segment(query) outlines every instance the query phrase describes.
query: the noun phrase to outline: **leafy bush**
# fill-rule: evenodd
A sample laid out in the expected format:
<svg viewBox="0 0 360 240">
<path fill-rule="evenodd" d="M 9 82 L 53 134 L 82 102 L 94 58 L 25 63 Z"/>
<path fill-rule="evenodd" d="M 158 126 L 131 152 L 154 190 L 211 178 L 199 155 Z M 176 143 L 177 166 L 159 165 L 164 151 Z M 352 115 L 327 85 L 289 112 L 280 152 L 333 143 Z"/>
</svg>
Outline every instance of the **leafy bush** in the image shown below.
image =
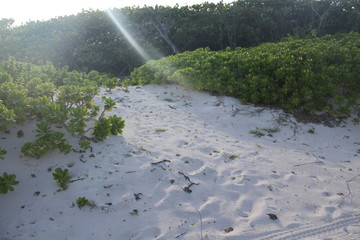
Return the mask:
<svg viewBox="0 0 360 240">
<path fill-rule="evenodd" d="M 63 191 L 67 189 L 67 184 L 69 183 L 70 179 L 71 178 L 69 173 L 67 169 L 56 168 L 52 175 L 54 180 L 59 184 Z"/>
<path fill-rule="evenodd" d="M 125 122 L 122 118 L 115 115 L 109 117 L 105 117 L 105 112 L 111 111 L 116 105 L 116 101 L 112 99 L 107 97 L 103 97 L 102 99 L 104 102 L 104 109 L 99 118 L 98 121 L 95 122 L 93 132 L 93 136 L 98 140 L 104 140 L 108 135 L 113 134 L 113 135 L 122 134 L 123 131 L 122 131 L 125 126 Z"/>
<path fill-rule="evenodd" d="M 76 201 L 77 205 L 80 209 L 85 206 L 89 206 L 90 208 L 94 208 L 96 205 L 93 201 L 89 200 L 85 197 L 79 197 Z"/>
<path fill-rule="evenodd" d="M 4 159 L 3 155 L 4 155 L 8 152 L 4 149 L 0 148 L 0 159 Z"/>
<path fill-rule="evenodd" d="M 21 150 L 25 156 L 39 158 L 51 150 L 56 149 L 65 154 L 71 150 L 71 146 L 65 140 L 64 133 L 51 130 L 51 125 L 61 126 L 78 139 L 82 149 L 86 149 L 90 147 L 88 140 L 94 140 L 86 135 L 93 123 L 97 140 L 103 140 L 110 134 L 121 134 L 124 123 L 120 117 L 113 117 L 109 118 L 105 117 L 105 112 L 111 111 L 115 107 L 116 103 L 112 98 L 103 98 L 105 104 L 103 112 L 98 116 L 101 107 L 94 104 L 94 97 L 98 94 L 99 84 L 105 84 L 111 89 L 118 80 L 115 78 L 111 78 L 93 71 L 87 74 L 74 71 L 69 72 L 67 68 L 57 69 L 50 64 L 42 65 L 35 65 L 27 63 L 16 62 L 13 58 L 8 61 L 0 62 L 0 130 L 4 130 L 12 124 L 20 124 L 27 120 L 36 118 L 40 119 L 42 123 L 38 124 L 37 127 L 36 141 L 25 143 Z M 111 126 L 106 128 L 107 125 Z"/>
<path fill-rule="evenodd" d="M 16 175 L 14 174 L 7 174 L 5 171 L 1 177 L 0 175 L 0 194 L 5 194 L 9 191 L 14 191 L 14 187 L 13 189 L 12 185 L 16 185 L 20 182 L 16 181 Z"/>
<path fill-rule="evenodd" d="M 1 100 L 0 101 L 0 130 L 4 130 L 3 129 L 16 121 L 15 118 L 16 116 L 13 110 L 6 109 L 8 108 L 3 104 Z"/>
<path fill-rule="evenodd" d="M 110 136 L 111 130 L 111 121 L 107 118 L 100 118 L 96 123 L 95 121 L 93 135 L 97 140 L 104 140 L 109 134 Z"/>
<path fill-rule="evenodd" d="M 120 136 L 123 132 L 123 128 L 125 127 L 125 122 L 122 118 L 115 115 L 113 115 L 108 118 L 110 121 L 111 126 L 110 131 L 111 134 L 115 135 L 120 134 Z"/>
<path fill-rule="evenodd" d="M 131 74 L 132 79 L 126 83 L 137 84 L 144 84 L 153 83 L 157 84 L 174 83 L 198 90 L 205 90 L 213 93 L 235 97 L 240 99 L 244 102 L 277 106 L 291 112 L 302 110 L 312 113 L 323 111 L 336 115 L 347 115 L 351 112 L 359 113 L 360 109 L 357 102 L 360 97 L 360 33 L 350 33 L 345 35 L 327 36 L 321 38 L 307 39 L 288 39 L 284 42 L 263 44 L 257 47 L 247 49 L 239 48 L 233 50 L 229 49 L 215 52 L 208 49 L 199 49 L 151 61 L 136 69 Z"/>
<path fill-rule="evenodd" d="M 54 132 L 51 129 L 50 125 L 44 122 L 37 124 L 36 135 L 37 139 L 33 142 L 27 142 L 22 146 L 21 151 L 24 155 L 30 157 L 39 158 L 48 152 L 53 149 L 58 149 L 61 153 L 67 154 L 71 150 L 71 146 L 66 141 L 64 137 L 64 133 L 58 131 Z"/>
</svg>

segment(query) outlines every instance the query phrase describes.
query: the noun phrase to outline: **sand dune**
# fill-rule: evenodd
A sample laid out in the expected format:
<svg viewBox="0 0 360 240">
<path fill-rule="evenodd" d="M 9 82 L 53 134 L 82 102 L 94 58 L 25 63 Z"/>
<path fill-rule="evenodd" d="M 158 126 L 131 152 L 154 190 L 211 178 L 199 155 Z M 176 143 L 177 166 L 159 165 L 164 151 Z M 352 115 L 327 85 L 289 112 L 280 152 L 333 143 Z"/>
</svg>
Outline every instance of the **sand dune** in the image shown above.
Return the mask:
<svg viewBox="0 0 360 240">
<path fill-rule="evenodd" d="M 333 128 L 315 124 L 303 124 L 279 110 L 243 105 L 238 100 L 185 89 L 175 85 L 161 86 L 146 85 L 142 87 L 129 87 L 129 92 L 124 92 L 120 88 L 108 93 L 103 90 L 96 100 L 107 94 L 119 103 L 113 113 L 123 117 L 126 123 L 123 136 L 111 136 L 106 141 L 93 145 L 93 152 L 72 152 L 66 156 L 53 152 L 38 160 L 21 156 L 20 149 L 22 143 L 33 140 L 35 122 L 22 126 L 13 127 L 10 134 L 1 133 L 0 145 L 9 152 L 1 163 L 1 172 L 15 173 L 20 184 L 15 187 L 15 191 L 0 196 L 0 239 L 95 239 L 273 239 L 360 239 L 360 127 L 348 122 Z M 73 179 L 84 178 L 70 183 L 66 191 L 57 192 L 58 187 L 51 174 L 56 167 L 68 168 Z M 75 204 L 78 197 L 85 197 L 96 202 L 96 207 L 79 209 Z M 16 138 L 17 129 L 24 130 L 24 137 Z"/>
</svg>

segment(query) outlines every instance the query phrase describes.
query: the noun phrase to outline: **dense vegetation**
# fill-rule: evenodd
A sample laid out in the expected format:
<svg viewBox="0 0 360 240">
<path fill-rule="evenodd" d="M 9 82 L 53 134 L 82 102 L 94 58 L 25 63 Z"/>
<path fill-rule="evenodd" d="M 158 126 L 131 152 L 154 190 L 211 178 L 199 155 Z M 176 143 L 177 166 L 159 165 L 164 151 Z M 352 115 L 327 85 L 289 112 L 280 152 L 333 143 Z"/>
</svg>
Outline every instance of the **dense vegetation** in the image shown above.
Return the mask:
<svg viewBox="0 0 360 240">
<path fill-rule="evenodd" d="M 92 102 L 102 84 L 109 89 L 119 84 L 119 78 L 131 75 L 124 83 L 131 84 L 164 83 L 175 83 L 192 88 L 235 97 L 247 102 L 280 107 L 291 112 L 297 111 L 330 113 L 334 116 L 347 116 L 351 113 L 358 114 L 354 121 L 359 122 L 360 74 L 360 2 L 355 0 L 238 0 L 230 4 L 218 3 L 206 3 L 189 6 L 130 7 L 108 11 L 89 10 L 75 15 L 55 18 L 48 21 L 29 22 L 20 26 L 13 26 L 14 21 L 10 19 L 0 19 L 0 130 L 4 131 L 13 124 L 21 124 L 30 119 L 38 119 L 35 140 L 24 144 L 21 149 L 24 156 L 39 158 L 54 148 L 66 154 L 73 148 L 65 137 L 68 132 L 79 141 L 79 146 L 83 151 L 90 148 L 91 141 L 103 140 L 110 134 L 121 134 L 125 122 L 117 115 L 109 116 L 105 114 L 116 106 L 114 99 L 103 97 L 103 110 Z M 14 190 L 12 186 L 17 184 L 16 175 L 4 172 L 0 177 L 0 194 Z M 57 169 L 53 176 L 64 191 L 69 180 L 67 170 Z M 0 160 L 8 152 L 0 146 Z M 86 199 L 80 199 L 80 205 L 86 204 Z"/>
<path fill-rule="evenodd" d="M 5 130 L 13 124 L 21 124 L 28 120 L 36 119 L 38 121 L 36 130 L 35 141 L 25 143 L 20 150 L 24 156 L 39 158 L 51 150 L 57 149 L 66 155 L 74 146 L 70 145 L 64 134 L 68 132 L 79 141 L 79 145 L 82 150 L 90 148 L 91 141 L 103 140 L 110 134 L 121 134 L 124 127 L 124 121 L 116 115 L 106 116 L 105 112 L 110 111 L 115 107 L 116 103 L 112 98 L 103 97 L 104 108 L 101 114 L 99 105 L 95 105 L 93 98 L 97 95 L 100 83 L 112 87 L 116 78 L 110 78 L 95 71 L 86 74 L 75 71 L 68 72 L 67 68 L 58 69 L 49 63 L 43 66 L 18 62 L 12 60 L 0 62 L 0 130 Z M 14 190 L 11 185 L 17 184 L 14 173 L 9 175 L 5 172 L 0 179 L 0 193 Z M 0 158 L 6 154 L 6 149 L 0 148 Z M 54 130 L 60 127 L 67 131 Z M 22 136 L 23 132 L 19 130 L 18 137 Z M 87 133 L 92 130 L 92 135 Z"/>
<path fill-rule="evenodd" d="M 116 102 L 110 98 L 104 97 L 104 110 L 99 115 L 100 107 L 93 103 L 93 98 L 97 95 L 100 84 L 113 86 L 113 82 L 117 82 L 117 78 L 110 78 L 95 71 L 92 71 L 87 74 L 74 71 L 69 72 L 66 67 L 58 69 L 49 63 L 45 65 L 35 65 L 28 63 L 17 62 L 12 59 L 9 61 L 0 62 L 0 129 L 4 129 L 13 123 L 21 124 L 30 119 L 38 119 L 42 121 L 38 126 L 37 133 L 40 141 L 48 144 L 52 142 L 52 138 L 54 134 L 51 130 L 50 125 L 57 125 L 63 127 L 74 136 L 78 137 L 81 141 L 85 139 L 89 140 L 90 138 L 85 136 L 86 132 L 87 123 L 94 119 L 93 135 L 95 139 L 101 140 L 111 133 L 116 134 L 121 132 L 122 127 L 118 120 L 115 116 L 105 117 L 105 111 L 109 111 L 116 106 Z M 100 132 L 100 128 L 106 129 Z"/>
<path fill-rule="evenodd" d="M 292 111 L 303 109 L 311 113 L 318 111 L 326 111 L 336 115 L 343 114 L 348 114 L 353 110 L 359 112 L 358 100 L 360 96 L 360 33 L 350 33 L 346 35 L 328 36 L 312 39 L 291 39 L 278 43 L 268 43 L 252 48 L 238 48 L 234 50 L 228 49 L 224 51 L 212 51 L 207 48 L 186 52 L 156 60 L 150 61 L 132 72 L 130 84 L 165 83 L 176 83 L 191 88 L 208 91 L 218 94 L 236 97 L 246 102 L 276 106 Z"/>
<path fill-rule="evenodd" d="M 256 46 L 264 42 L 276 42 L 289 35 L 301 37 L 307 36 L 312 33 L 318 36 L 337 33 L 346 33 L 352 31 L 360 32 L 360 2 L 356 0 L 239 0 L 230 4 L 218 3 L 205 3 L 191 6 L 157 7 L 131 7 L 112 10 L 112 15 L 129 33 L 150 58 L 155 59 L 172 54 L 207 47 L 215 51 L 227 48 L 246 47 Z M 58 67 L 69 66 L 70 70 L 86 71 L 95 70 L 102 72 L 111 73 L 116 76 L 126 75 L 146 61 L 141 57 L 105 11 L 85 11 L 76 15 L 56 18 L 43 22 L 31 22 L 18 27 L 12 27 L 12 19 L 3 19 L 0 23 L 0 60 L 7 60 L 11 56 L 20 61 L 25 61 L 40 64 L 49 61 Z"/>
</svg>

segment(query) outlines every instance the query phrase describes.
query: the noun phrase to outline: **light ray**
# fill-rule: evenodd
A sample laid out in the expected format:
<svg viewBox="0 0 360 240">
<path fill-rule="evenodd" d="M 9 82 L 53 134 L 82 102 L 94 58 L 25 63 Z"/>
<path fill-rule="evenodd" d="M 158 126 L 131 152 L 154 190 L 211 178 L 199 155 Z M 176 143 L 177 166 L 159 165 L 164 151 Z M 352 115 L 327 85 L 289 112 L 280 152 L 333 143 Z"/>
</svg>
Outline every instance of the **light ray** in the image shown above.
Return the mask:
<svg viewBox="0 0 360 240">
<path fill-rule="evenodd" d="M 135 39 L 129 32 L 121 23 L 119 19 L 116 18 L 110 9 L 106 10 L 106 12 L 107 14 L 116 26 L 120 32 L 124 35 L 127 40 L 134 48 L 142 58 L 146 61 L 152 59 L 147 53 L 138 43 Z"/>
</svg>

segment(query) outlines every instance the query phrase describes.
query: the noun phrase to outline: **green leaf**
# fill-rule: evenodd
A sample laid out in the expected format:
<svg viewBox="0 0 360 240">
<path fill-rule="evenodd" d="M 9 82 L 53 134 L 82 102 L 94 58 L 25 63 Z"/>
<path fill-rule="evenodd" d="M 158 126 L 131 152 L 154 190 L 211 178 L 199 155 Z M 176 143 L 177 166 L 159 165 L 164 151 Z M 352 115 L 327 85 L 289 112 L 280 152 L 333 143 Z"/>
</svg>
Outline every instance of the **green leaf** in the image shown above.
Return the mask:
<svg viewBox="0 0 360 240">
<path fill-rule="evenodd" d="M 65 190 L 67 189 L 67 185 L 69 182 L 71 177 L 70 176 L 68 169 L 56 168 L 53 173 L 52 175 L 54 180 L 58 183 L 63 190 Z"/>
<path fill-rule="evenodd" d="M 120 136 L 123 132 L 123 128 L 125 127 L 125 123 L 123 119 L 122 118 L 115 115 L 111 116 L 110 115 L 109 119 L 111 123 L 111 128 L 110 130 L 111 134 L 115 135 L 120 134 Z"/>
<path fill-rule="evenodd" d="M 14 187 L 13 189 L 12 185 L 16 185 L 20 182 L 16 181 L 16 175 L 14 174 L 10 174 L 8 175 L 5 171 L 1 177 L 0 175 L 0 194 L 5 194 L 9 191 L 14 191 Z"/>
<path fill-rule="evenodd" d="M 3 155 L 4 155 L 8 152 L 4 149 L 0 148 L 0 159 L 4 159 Z"/>
</svg>

